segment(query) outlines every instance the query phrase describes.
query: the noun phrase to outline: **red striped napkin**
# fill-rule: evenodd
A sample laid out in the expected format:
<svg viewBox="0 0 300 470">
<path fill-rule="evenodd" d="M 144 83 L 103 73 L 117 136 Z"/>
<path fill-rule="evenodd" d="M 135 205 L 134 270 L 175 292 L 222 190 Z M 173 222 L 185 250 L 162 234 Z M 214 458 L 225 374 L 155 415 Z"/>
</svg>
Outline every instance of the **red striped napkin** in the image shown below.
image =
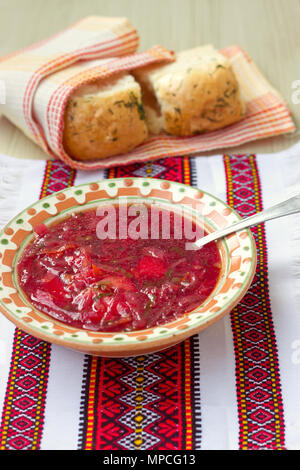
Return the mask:
<svg viewBox="0 0 300 470">
<path fill-rule="evenodd" d="M 228 57 L 239 82 L 243 99 L 246 104 L 246 113 L 243 120 L 228 127 L 210 133 L 184 138 L 165 135 L 151 136 L 144 143 L 125 155 L 118 155 L 97 161 L 79 162 L 72 159 L 64 150 L 62 140 L 65 107 L 69 96 L 77 87 L 94 80 L 104 79 L 121 71 L 127 71 L 156 62 L 168 62 L 173 60 L 173 53 L 159 46 L 142 53 L 136 53 L 138 45 L 138 33 L 126 18 L 87 17 L 62 32 L 33 46 L 0 59 L 0 79 L 6 83 L 7 101 L 1 108 L 1 112 L 52 157 L 59 158 L 73 168 L 88 170 L 124 165 L 135 162 L 153 160 L 164 157 L 195 153 L 239 145 L 246 142 L 294 131 L 295 127 L 287 106 L 276 90 L 267 81 L 244 51 L 236 45 L 220 51 Z"/>
</svg>

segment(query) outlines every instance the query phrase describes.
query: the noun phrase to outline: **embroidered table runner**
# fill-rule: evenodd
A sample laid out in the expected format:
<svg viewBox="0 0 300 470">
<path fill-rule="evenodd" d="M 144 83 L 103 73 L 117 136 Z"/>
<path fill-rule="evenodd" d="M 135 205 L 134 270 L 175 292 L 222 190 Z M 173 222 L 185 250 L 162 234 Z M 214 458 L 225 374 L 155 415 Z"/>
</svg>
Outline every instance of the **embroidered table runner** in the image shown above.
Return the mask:
<svg viewBox="0 0 300 470">
<path fill-rule="evenodd" d="M 278 219 L 252 229 L 257 245 L 258 259 L 255 277 L 247 294 L 231 313 L 199 334 L 169 349 L 149 355 L 119 359 L 91 357 L 40 341 L 16 328 L 1 314 L 0 319 L 0 377 L 1 449 L 104 449 L 108 450 L 269 449 L 300 449 L 300 400 L 298 391 L 300 383 L 300 335 L 297 267 L 300 257 L 299 248 L 291 233 L 299 234 L 299 215 Z M 99 179 L 128 176 L 162 178 L 199 187 L 226 201 L 244 218 L 300 191 L 300 144 L 280 154 L 258 155 L 220 155 L 212 157 L 168 157 L 155 161 L 90 172 L 71 169 L 61 161 L 29 161 L 0 156 L 0 223 L 4 224 L 17 212 L 38 199 L 69 186 Z"/>
</svg>

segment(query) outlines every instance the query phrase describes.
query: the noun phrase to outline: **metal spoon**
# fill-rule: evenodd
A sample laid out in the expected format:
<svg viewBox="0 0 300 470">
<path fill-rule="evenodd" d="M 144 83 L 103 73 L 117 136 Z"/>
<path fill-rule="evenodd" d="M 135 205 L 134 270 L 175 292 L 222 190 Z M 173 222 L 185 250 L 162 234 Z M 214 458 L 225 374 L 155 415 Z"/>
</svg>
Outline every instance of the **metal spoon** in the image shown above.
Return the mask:
<svg viewBox="0 0 300 470">
<path fill-rule="evenodd" d="M 198 239 L 195 243 L 186 243 L 186 248 L 196 250 L 200 248 L 206 244 L 210 242 L 226 236 L 234 232 L 237 232 L 246 228 L 257 225 L 271 219 L 279 218 L 285 216 L 300 212 L 300 194 L 295 196 L 264 210 L 233 224 L 229 226 L 211 233 L 205 237 Z"/>
</svg>

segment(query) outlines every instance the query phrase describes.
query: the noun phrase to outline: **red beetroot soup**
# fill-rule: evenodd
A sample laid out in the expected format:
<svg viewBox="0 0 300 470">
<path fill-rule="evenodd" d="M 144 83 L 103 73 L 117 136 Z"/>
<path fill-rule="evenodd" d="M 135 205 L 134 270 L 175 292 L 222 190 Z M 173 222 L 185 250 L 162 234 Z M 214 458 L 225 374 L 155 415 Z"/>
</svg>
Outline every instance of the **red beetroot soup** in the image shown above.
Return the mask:
<svg viewBox="0 0 300 470">
<path fill-rule="evenodd" d="M 49 227 L 42 224 L 36 228 L 36 236 L 32 243 L 26 247 L 18 263 L 17 268 L 20 285 L 30 301 L 36 308 L 54 318 L 75 327 L 99 331 L 113 331 L 117 332 L 144 329 L 172 321 L 202 304 L 215 288 L 220 274 L 221 260 L 217 245 L 213 242 L 196 251 L 185 250 L 185 243 L 192 240 L 184 234 L 179 238 L 177 230 L 181 223 L 182 230 L 187 219 L 181 218 L 166 210 L 152 209 L 147 205 L 143 216 L 148 222 L 146 231 L 139 231 L 142 238 L 134 239 L 130 236 L 124 237 L 124 226 L 129 229 L 130 225 L 137 217 L 125 215 L 124 208 L 109 206 L 115 210 L 116 219 L 115 228 L 116 238 L 99 239 L 97 232 L 107 213 L 100 216 L 95 209 L 75 213 Z M 169 216 L 169 238 L 161 229 L 163 216 Z M 192 223 L 191 227 L 194 232 L 197 225 Z M 157 219 L 159 223 L 159 231 L 157 232 Z M 121 224 L 123 228 L 122 237 L 120 230 Z M 156 235 L 152 235 L 154 226 Z"/>
</svg>

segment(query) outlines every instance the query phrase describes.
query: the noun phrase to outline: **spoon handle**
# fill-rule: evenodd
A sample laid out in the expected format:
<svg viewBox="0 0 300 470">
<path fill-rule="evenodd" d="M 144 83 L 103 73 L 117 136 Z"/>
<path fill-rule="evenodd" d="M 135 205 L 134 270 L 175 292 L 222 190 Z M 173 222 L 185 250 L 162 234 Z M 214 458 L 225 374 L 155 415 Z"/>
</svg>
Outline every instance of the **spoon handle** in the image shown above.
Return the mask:
<svg viewBox="0 0 300 470">
<path fill-rule="evenodd" d="M 195 249 L 199 248 L 210 242 L 230 234 L 252 226 L 254 226 L 269 220 L 273 219 L 278 218 L 300 212 L 300 194 L 279 203 L 253 215 L 222 229 L 216 231 L 211 233 L 203 238 L 199 239 L 194 243 Z M 188 244 L 192 246 L 192 243 Z"/>
</svg>

